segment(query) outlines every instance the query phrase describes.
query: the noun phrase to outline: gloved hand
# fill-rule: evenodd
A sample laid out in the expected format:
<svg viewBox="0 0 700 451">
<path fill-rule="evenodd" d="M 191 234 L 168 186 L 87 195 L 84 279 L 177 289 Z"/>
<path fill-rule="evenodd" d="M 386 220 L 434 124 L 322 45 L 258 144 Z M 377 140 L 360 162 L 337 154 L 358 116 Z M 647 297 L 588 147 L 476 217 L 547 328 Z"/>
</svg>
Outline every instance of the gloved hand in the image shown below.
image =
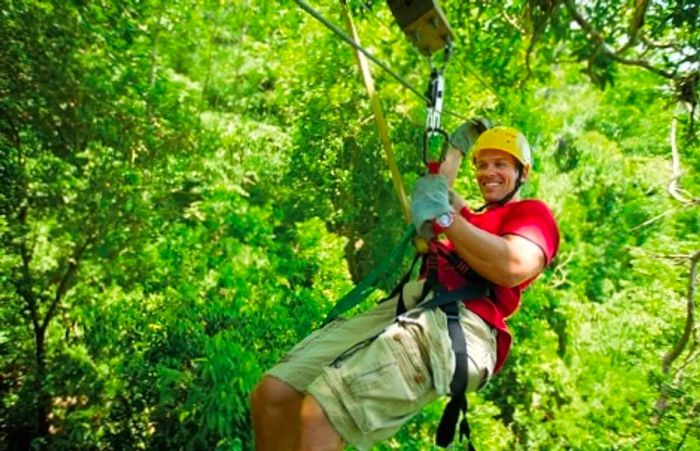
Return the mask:
<svg viewBox="0 0 700 451">
<path fill-rule="evenodd" d="M 411 198 L 411 211 L 413 223 L 419 236 L 430 239 L 434 236 L 432 224 L 433 220 L 442 215 L 452 211 L 449 200 L 448 191 L 448 183 L 446 177 L 442 175 L 429 174 L 422 177 L 418 180 L 414 186 Z"/>
<path fill-rule="evenodd" d="M 492 126 L 489 120 L 484 118 L 472 118 L 472 119 L 460 125 L 452 134 L 449 141 L 452 146 L 460 151 L 465 156 L 480 134 L 492 127 Z"/>
</svg>

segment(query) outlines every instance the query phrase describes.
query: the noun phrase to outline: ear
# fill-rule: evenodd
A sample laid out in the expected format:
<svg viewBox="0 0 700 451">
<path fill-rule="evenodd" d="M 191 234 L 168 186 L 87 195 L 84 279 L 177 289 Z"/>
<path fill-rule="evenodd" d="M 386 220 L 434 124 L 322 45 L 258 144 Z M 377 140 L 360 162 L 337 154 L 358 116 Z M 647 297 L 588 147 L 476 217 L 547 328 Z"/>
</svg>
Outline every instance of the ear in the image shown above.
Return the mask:
<svg viewBox="0 0 700 451">
<path fill-rule="evenodd" d="M 527 181 L 529 175 L 530 167 L 529 165 L 522 166 L 520 178 L 521 183 L 523 183 Z"/>
</svg>

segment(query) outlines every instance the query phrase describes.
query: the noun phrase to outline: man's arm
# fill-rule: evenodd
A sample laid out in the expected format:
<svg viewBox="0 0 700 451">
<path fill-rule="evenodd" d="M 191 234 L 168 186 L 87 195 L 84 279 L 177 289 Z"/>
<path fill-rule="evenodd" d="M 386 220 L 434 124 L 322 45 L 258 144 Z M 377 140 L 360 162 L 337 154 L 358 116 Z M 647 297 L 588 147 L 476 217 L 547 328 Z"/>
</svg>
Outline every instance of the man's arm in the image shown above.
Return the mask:
<svg viewBox="0 0 700 451">
<path fill-rule="evenodd" d="M 544 269 L 546 262 L 544 252 L 538 245 L 527 239 L 517 235 L 498 236 L 478 228 L 459 215 L 455 214 L 453 226 L 444 231 L 453 244 L 459 256 L 476 272 L 491 282 L 501 286 L 513 287 L 534 277 Z"/>
<path fill-rule="evenodd" d="M 477 140 L 480 134 L 491 127 L 490 121 L 484 118 L 475 117 L 461 124 L 450 136 L 448 144 L 449 144 L 445 159 L 441 166 L 440 173 L 447 178 L 449 188 L 452 188 L 455 180 L 459 172 L 460 166 L 464 157 L 469 151 L 472 146 Z"/>
<path fill-rule="evenodd" d="M 445 157 L 445 159 L 440 167 L 440 174 L 446 177 L 448 182 L 448 186 L 452 188 L 460 169 L 463 158 L 463 155 L 461 151 L 451 145 L 450 144 Z"/>
</svg>

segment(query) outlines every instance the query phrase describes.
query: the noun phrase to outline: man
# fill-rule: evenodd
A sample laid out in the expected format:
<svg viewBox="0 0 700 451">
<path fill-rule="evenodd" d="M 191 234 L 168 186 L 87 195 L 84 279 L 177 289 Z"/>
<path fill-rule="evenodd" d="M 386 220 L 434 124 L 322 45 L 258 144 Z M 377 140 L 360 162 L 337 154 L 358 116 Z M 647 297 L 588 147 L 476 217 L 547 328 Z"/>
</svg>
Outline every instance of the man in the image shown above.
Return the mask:
<svg viewBox="0 0 700 451">
<path fill-rule="evenodd" d="M 538 200 L 519 200 L 519 189 L 531 170 L 530 147 L 521 132 L 507 127 L 495 127 L 478 135 L 473 122 L 464 124 L 451 136 L 451 145 L 439 175 L 426 175 L 417 182 L 412 195 L 412 216 L 418 233 L 431 241 L 433 264 L 425 262 L 421 277 L 405 285 L 398 295 L 351 319 L 339 318 L 300 342 L 281 362 L 266 374 L 251 396 L 251 409 L 257 450 L 340 450 L 346 442 L 363 450 L 392 435 L 426 404 L 444 395 L 455 395 L 452 385 L 462 370 L 462 392 L 478 390 L 503 365 L 512 341 L 504 320 L 518 309 L 522 290 L 534 280 L 554 257 L 558 249 L 559 235 L 555 221 L 546 205 Z M 482 214 L 471 211 L 461 197 L 452 192 L 448 202 L 448 185 L 452 185 L 463 159 L 477 135 L 472 154 L 476 182 L 486 203 Z M 446 315 L 442 308 L 420 308 L 446 293 L 464 289 L 486 279 L 490 291 L 451 302 L 454 314 Z M 442 235 L 445 239 L 438 242 L 434 235 Z M 454 338 L 455 323 L 460 338 Z"/>
</svg>

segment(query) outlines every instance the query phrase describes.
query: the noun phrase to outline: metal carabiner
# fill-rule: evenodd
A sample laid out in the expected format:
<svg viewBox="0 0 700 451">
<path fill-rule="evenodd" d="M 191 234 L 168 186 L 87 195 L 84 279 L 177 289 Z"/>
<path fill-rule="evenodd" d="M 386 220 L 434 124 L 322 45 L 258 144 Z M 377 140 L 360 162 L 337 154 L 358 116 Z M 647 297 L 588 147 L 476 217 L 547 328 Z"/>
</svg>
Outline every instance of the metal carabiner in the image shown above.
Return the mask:
<svg viewBox="0 0 700 451">
<path fill-rule="evenodd" d="M 449 136 L 443 129 L 437 128 L 439 129 L 426 129 L 423 134 L 423 161 L 427 168 L 429 174 L 438 174 L 440 166 L 445 157 L 448 148 Z M 435 138 L 440 137 L 442 138 L 442 144 L 438 159 L 430 159 L 431 149 L 435 147 L 433 143 L 436 142 Z"/>
<path fill-rule="evenodd" d="M 427 108 L 426 129 L 440 129 L 440 120 L 444 99 L 445 83 L 443 71 L 433 67 L 431 71 L 428 87 L 426 92 L 427 102 Z"/>
<path fill-rule="evenodd" d="M 431 62 L 431 74 L 426 93 L 427 101 L 427 112 L 425 129 L 423 135 L 423 161 L 426 165 L 429 173 L 433 174 L 438 173 L 440 165 L 446 154 L 449 135 L 440 126 L 440 122 L 444 99 L 445 82 L 442 69 L 434 68 Z M 434 147 L 435 138 L 441 137 L 443 141 L 441 150 L 437 160 L 431 159 L 431 151 Z"/>
</svg>

